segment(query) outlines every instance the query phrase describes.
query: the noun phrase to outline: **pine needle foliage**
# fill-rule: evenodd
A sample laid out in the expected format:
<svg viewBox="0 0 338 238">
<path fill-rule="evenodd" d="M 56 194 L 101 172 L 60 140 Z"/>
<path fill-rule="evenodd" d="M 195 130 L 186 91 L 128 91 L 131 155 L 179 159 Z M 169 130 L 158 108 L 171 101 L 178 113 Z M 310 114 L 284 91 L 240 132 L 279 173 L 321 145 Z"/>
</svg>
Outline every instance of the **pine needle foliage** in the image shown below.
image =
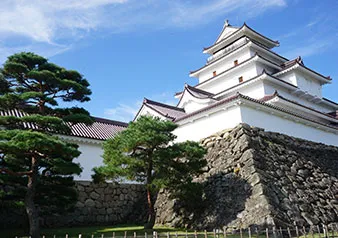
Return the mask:
<svg viewBox="0 0 338 238">
<path fill-rule="evenodd" d="M 188 187 L 194 187 L 193 178 L 204 171 L 201 170 L 206 166 L 206 161 L 203 157 L 207 151 L 196 142 L 190 141 L 179 143 L 175 143 L 176 136 L 172 132 L 178 127 L 173 122 L 147 116 L 142 116 L 136 121 L 130 123 L 127 129 L 123 131 L 112 139 L 106 141 L 103 146 L 104 150 L 104 166 L 93 169 L 95 170 L 94 181 L 101 181 L 105 179 L 122 180 L 124 179 L 139 182 L 145 184 L 147 190 L 148 212 L 148 218 L 144 228 L 152 228 L 155 222 L 154 201 L 154 196 L 157 191 L 162 188 L 168 189 L 173 195 L 178 197 L 186 192 Z"/>
<path fill-rule="evenodd" d="M 61 67 L 50 62 L 44 57 L 28 52 L 23 52 L 9 56 L 0 72 L 0 187 L 6 188 L 0 195 L 1 205 L 13 203 L 18 205 L 23 204 L 27 213 L 30 229 L 30 234 L 32 238 L 40 237 L 39 232 L 39 214 L 45 213 L 49 214 L 62 212 L 72 208 L 77 198 L 74 188 L 73 176 L 81 173 L 80 165 L 72 160 L 80 155 L 77 145 L 60 139 L 57 134 L 69 135 L 71 131 L 71 126 L 77 123 L 84 123 L 89 124 L 93 122 L 89 114 L 85 109 L 76 107 L 64 108 L 58 106 L 61 101 L 63 106 L 67 102 L 85 102 L 90 100 L 90 94 L 89 83 L 79 72 Z M 11 116 L 7 113 L 16 109 L 22 116 Z"/>
</svg>

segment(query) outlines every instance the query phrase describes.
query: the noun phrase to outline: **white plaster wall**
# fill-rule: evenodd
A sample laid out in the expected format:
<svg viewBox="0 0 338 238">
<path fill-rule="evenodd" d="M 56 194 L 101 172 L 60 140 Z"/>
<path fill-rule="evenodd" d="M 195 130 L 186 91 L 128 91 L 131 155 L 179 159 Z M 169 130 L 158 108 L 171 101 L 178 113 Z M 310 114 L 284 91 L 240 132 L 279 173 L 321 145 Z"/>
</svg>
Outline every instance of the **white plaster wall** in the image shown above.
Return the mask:
<svg viewBox="0 0 338 238">
<path fill-rule="evenodd" d="M 278 76 L 278 78 L 296 86 L 297 86 L 297 80 L 294 72 L 292 71 L 293 72 L 289 72 L 285 74 Z"/>
<path fill-rule="evenodd" d="M 199 75 L 199 83 L 204 82 L 204 81 L 213 77 L 213 73 L 215 70 L 217 74 L 219 74 L 230 68 L 234 66 L 234 61 L 238 59 L 238 63 L 240 63 L 250 58 L 251 56 L 250 49 L 246 47 L 246 48 L 243 49 L 233 54 L 231 54 L 220 60 L 214 63 L 211 63 L 211 65 L 203 70 Z"/>
<path fill-rule="evenodd" d="M 189 100 L 189 101 L 185 103 L 183 107 L 184 107 L 185 112 L 189 114 L 190 113 L 198 110 L 211 104 L 215 102 L 216 101 L 205 101 L 201 100 L 197 102 L 198 101 Z"/>
<path fill-rule="evenodd" d="M 300 90 L 307 92 L 312 95 L 316 96 L 320 98 L 322 97 L 322 88 L 321 84 L 317 81 L 306 77 L 299 72 L 294 71 L 290 71 L 292 72 L 289 72 L 280 76 L 279 77 L 279 78 L 296 86 L 300 88 Z"/>
<path fill-rule="evenodd" d="M 216 113 L 201 118 L 196 120 L 191 123 L 191 122 L 181 125 L 185 122 L 178 122 L 179 126 L 173 133 L 177 136 L 176 142 L 187 141 L 185 140 L 199 141 L 199 140 L 222 130 L 232 128 L 241 123 L 241 118 L 240 107 L 234 106 L 226 110 L 220 109 L 220 111 Z"/>
<path fill-rule="evenodd" d="M 278 116 L 267 113 L 261 110 L 256 110 L 252 108 L 245 106 L 241 106 L 241 117 L 243 122 L 253 126 L 264 128 L 266 131 L 270 131 L 277 132 L 304 139 L 317 142 L 325 143 L 325 144 L 338 146 L 338 135 L 333 133 L 329 132 L 296 122 L 289 119 L 282 118 Z"/>
<path fill-rule="evenodd" d="M 140 111 L 135 119 L 136 121 L 139 117 L 144 116 L 151 116 L 158 117 L 162 119 L 166 119 L 166 118 L 152 109 L 148 107 L 143 105 Z"/>
<path fill-rule="evenodd" d="M 264 97 L 265 95 L 265 87 L 263 81 L 257 81 L 247 86 L 239 88 L 237 88 L 234 90 L 225 94 L 218 98 L 219 99 L 223 99 L 231 96 L 236 94 L 238 92 L 242 94 L 250 97 L 256 99 L 260 99 Z"/>
<path fill-rule="evenodd" d="M 263 81 L 260 81 L 256 82 L 247 87 L 244 87 L 238 90 L 241 94 L 248 96 L 255 99 L 260 99 L 264 97 L 265 95 L 265 90 L 264 83 Z"/>
<path fill-rule="evenodd" d="M 272 67 L 268 65 L 266 65 L 260 62 L 258 62 L 256 67 L 257 73 L 257 75 L 261 74 L 263 71 L 264 70 L 269 74 L 273 74 L 278 71 L 277 69 Z"/>
<path fill-rule="evenodd" d="M 198 141 L 203 138 L 207 137 L 222 130 L 232 128 L 243 122 L 253 126 L 263 128 L 267 131 L 277 132 L 296 137 L 316 142 L 326 143 L 325 144 L 338 146 L 338 135 L 332 132 L 327 131 L 308 125 L 297 122 L 289 118 L 282 117 L 275 114 L 271 114 L 262 110 L 256 110 L 242 103 L 240 106 L 233 106 L 225 110 L 221 109 L 216 113 L 206 116 L 201 117 L 201 118 L 185 124 L 185 122 L 178 122 L 179 126 L 174 132 L 177 137 L 177 142 L 189 140 Z"/>
<path fill-rule="evenodd" d="M 229 88 L 238 84 L 239 83 L 239 79 L 238 78 L 242 76 L 244 81 L 248 80 L 256 76 L 257 76 L 256 62 L 255 64 L 254 62 L 242 67 L 239 69 L 232 72 L 226 73 L 218 78 L 210 81 L 197 87 L 200 89 L 216 94 Z"/>
<path fill-rule="evenodd" d="M 101 157 L 103 153 L 102 144 L 97 144 L 81 142 L 77 142 L 75 143 L 79 145 L 79 150 L 81 151 L 81 155 L 73 161 L 80 163 L 80 164 L 83 170 L 80 176 L 75 176 L 74 179 L 76 180 L 85 181 L 92 180 L 91 176 L 93 173 L 92 169 L 95 167 L 103 165 L 103 158 Z"/>
<path fill-rule="evenodd" d="M 222 40 L 224 38 L 225 38 L 232 33 L 237 30 L 238 30 L 238 28 L 230 27 L 226 27 L 223 31 L 218 40 L 216 41 L 218 42 Z"/>
<path fill-rule="evenodd" d="M 297 80 L 297 84 L 300 89 L 307 92 L 312 95 L 314 95 L 321 98 L 322 96 L 322 88 L 319 82 L 309 78 L 305 77 L 301 74 L 297 72 L 295 74 Z"/>
<path fill-rule="evenodd" d="M 266 95 L 270 95 L 272 94 L 277 90 L 280 95 L 288 99 L 296 102 L 305 106 L 310 107 L 314 109 L 322 112 L 325 113 L 331 112 L 335 110 L 336 109 L 327 105 L 319 104 L 309 101 L 305 98 L 304 97 L 300 97 L 291 93 L 290 91 L 282 87 L 277 85 L 273 85 L 270 83 L 265 82 L 264 84 L 265 92 Z"/>
</svg>

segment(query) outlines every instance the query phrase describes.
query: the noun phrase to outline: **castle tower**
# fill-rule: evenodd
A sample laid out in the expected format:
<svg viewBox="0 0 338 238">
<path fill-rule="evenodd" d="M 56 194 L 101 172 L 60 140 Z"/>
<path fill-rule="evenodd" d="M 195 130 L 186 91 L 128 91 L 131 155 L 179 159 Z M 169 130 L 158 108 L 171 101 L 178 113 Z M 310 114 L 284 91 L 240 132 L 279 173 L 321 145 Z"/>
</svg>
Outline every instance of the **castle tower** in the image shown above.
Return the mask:
<svg viewBox="0 0 338 238">
<path fill-rule="evenodd" d="M 174 95 L 179 101 L 176 107 L 163 104 L 146 99 L 135 119 L 142 115 L 152 115 L 173 121 L 179 125 L 175 132 L 178 141 L 191 140 L 197 141 L 219 131 L 235 127 L 240 123 L 246 123 L 250 125 L 263 128 L 268 131 L 278 132 L 313 141 L 334 145 L 338 145 L 338 104 L 327 99 L 322 96 L 322 86 L 331 82 L 331 78 L 323 75 L 305 66 L 300 56 L 290 60 L 274 52 L 273 48 L 279 46 L 279 42 L 271 39 L 257 32 L 244 23 L 241 27 L 234 27 L 226 21 L 220 34 L 211 46 L 204 48 L 203 53 L 210 55 L 205 65 L 198 69 L 190 72 L 190 76 L 197 78 L 197 85 L 191 86 L 186 84 L 183 91 Z"/>
</svg>

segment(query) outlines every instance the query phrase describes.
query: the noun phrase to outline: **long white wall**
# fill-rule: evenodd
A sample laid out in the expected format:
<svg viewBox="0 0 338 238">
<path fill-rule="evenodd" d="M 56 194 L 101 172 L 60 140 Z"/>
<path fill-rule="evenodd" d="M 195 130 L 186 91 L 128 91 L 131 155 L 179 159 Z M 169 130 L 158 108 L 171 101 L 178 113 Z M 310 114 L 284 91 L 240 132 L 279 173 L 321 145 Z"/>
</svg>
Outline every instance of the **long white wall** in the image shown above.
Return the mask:
<svg viewBox="0 0 338 238">
<path fill-rule="evenodd" d="M 225 129 L 233 128 L 241 122 L 241 117 L 240 108 L 236 106 L 224 110 L 222 109 L 215 113 L 208 116 L 204 116 L 201 118 L 197 119 L 192 122 L 184 123 L 186 122 L 178 122 L 179 126 L 174 132 L 177 137 L 177 142 L 180 142 L 188 140 L 197 141 Z"/>
<path fill-rule="evenodd" d="M 294 121 L 274 115 L 265 112 L 261 110 L 257 110 L 250 107 L 245 106 L 241 106 L 241 115 L 243 122 L 248 124 L 252 126 L 264 128 L 266 131 L 270 131 L 277 132 L 296 137 L 301 138 L 312 141 L 324 143 L 329 145 L 333 145 L 338 146 L 338 135 L 336 134 L 319 129 Z"/>
<path fill-rule="evenodd" d="M 296 137 L 316 142 L 326 143 L 325 144 L 338 146 L 338 134 L 308 125 L 297 122 L 289 117 L 284 119 L 284 116 L 269 113 L 262 110 L 253 109 L 245 104 L 241 104 L 239 105 L 234 105 L 226 110 L 222 109 L 215 113 L 209 115 L 205 114 L 198 119 L 191 118 L 191 120 L 179 122 L 179 127 L 173 132 L 177 137 L 177 142 L 189 140 L 198 141 L 203 138 L 207 137 L 222 130 L 232 128 L 243 122 L 253 126 L 263 128 L 267 131 L 277 132 Z"/>
</svg>

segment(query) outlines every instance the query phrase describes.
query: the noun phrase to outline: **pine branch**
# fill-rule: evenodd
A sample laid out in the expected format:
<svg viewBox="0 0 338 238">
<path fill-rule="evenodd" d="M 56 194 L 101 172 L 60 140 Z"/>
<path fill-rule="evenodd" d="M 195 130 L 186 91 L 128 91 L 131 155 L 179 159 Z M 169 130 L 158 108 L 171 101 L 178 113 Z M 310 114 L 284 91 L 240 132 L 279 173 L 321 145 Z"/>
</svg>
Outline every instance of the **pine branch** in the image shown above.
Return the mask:
<svg viewBox="0 0 338 238">
<path fill-rule="evenodd" d="M 24 172 L 17 172 L 4 168 L 0 168 L 0 173 L 4 173 L 3 172 L 13 176 L 23 176 L 25 175 L 29 176 L 33 174 L 33 171 L 32 170 Z"/>
</svg>

